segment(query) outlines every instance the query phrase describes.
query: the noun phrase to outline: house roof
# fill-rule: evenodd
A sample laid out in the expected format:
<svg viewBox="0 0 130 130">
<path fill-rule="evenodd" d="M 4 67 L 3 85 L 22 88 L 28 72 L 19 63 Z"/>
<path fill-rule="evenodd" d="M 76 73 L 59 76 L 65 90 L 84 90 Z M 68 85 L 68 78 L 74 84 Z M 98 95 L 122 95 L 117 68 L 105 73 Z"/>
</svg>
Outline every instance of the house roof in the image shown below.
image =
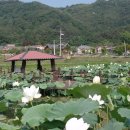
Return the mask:
<svg viewBox="0 0 130 130">
<path fill-rule="evenodd" d="M 63 49 L 70 44 L 63 42 L 62 41 L 61 48 Z M 47 44 L 46 47 L 50 48 L 48 49 L 53 49 L 54 48 L 54 44 Z M 55 48 L 57 49 L 60 48 L 60 44 L 55 44 Z"/>
<path fill-rule="evenodd" d="M 93 47 L 85 45 L 81 45 L 77 48 L 80 49 L 92 49 Z"/>
<path fill-rule="evenodd" d="M 29 60 L 45 60 L 56 59 L 60 59 L 61 57 L 49 54 L 36 51 L 26 51 L 28 52 L 24 52 L 20 54 L 14 56 L 6 60 L 7 61 L 14 61 Z"/>
</svg>

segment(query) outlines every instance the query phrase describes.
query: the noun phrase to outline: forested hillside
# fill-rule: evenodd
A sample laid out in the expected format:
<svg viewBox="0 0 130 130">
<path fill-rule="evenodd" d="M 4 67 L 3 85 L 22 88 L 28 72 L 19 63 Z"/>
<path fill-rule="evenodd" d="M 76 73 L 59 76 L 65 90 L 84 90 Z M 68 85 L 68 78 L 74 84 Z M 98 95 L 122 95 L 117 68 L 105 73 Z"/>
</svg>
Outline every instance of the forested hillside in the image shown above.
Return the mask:
<svg viewBox="0 0 130 130">
<path fill-rule="evenodd" d="M 72 45 L 89 44 L 111 44 L 119 44 L 125 40 L 128 43 L 130 43 L 130 0 L 97 0 L 95 3 L 87 5 L 88 4 L 79 5 L 75 5 L 70 7 L 62 8 L 53 8 L 43 4 L 36 2 L 29 3 L 25 3 L 16 0 L 12 1 L 0 1 L 0 44 L 2 45 L 8 43 L 22 44 L 25 43 L 37 44 L 40 43 L 44 44 L 49 43 L 53 43 L 53 40 L 56 40 L 57 44 L 59 41 L 59 31 L 61 26 L 64 34 L 63 41 L 68 42 Z"/>
</svg>

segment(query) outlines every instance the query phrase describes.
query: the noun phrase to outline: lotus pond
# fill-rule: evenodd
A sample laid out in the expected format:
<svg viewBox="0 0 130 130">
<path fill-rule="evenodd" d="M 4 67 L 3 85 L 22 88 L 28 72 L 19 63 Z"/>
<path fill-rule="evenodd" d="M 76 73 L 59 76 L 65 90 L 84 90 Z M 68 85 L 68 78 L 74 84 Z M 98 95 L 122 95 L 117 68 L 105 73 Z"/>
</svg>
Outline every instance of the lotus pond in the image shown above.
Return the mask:
<svg viewBox="0 0 130 130">
<path fill-rule="evenodd" d="M 82 128 L 82 130 L 130 130 L 130 63 L 127 62 L 123 64 L 113 63 L 107 64 L 85 65 L 69 67 L 65 67 L 61 69 L 60 73 L 60 77 L 57 81 L 53 80 L 53 76 L 47 73 L 41 74 L 38 72 L 31 72 L 27 74 L 23 78 L 23 74 L 4 74 L 0 76 L 0 129 L 3 130 L 66 130 L 77 130 L 78 128 Z M 95 76 L 99 77 L 98 81 L 94 81 Z M 76 122 L 80 122 L 78 126 L 77 124 Z M 78 127 L 76 128 L 72 126 Z"/>
</svg>

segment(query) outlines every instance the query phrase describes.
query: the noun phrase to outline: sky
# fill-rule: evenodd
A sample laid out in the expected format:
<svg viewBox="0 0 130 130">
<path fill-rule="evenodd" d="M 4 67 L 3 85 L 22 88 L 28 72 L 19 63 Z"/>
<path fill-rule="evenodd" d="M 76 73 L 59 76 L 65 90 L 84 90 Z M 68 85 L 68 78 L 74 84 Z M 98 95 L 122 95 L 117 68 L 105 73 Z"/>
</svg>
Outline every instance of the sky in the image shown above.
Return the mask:
<svg viewBox="0 0 130 130">
<path fill-rule="evenodd" d="M 85 4 L 83 3 L 88 4 L 95 2 L 97 0 L 22 0 L 20 1 L 27 2 L 38 1 L 38 2 L 54 7 L 64 7 L 77 4 Z"/>
</svg>

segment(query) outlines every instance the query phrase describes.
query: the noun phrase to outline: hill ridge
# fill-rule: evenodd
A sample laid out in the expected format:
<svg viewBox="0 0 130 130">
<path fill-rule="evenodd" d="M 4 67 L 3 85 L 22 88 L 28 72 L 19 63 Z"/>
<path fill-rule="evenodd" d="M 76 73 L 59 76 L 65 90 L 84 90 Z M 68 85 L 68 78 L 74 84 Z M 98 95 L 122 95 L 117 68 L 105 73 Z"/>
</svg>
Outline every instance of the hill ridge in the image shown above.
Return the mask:
<svg viewBox="0 0 130 130">
<path fill-rule="evenodd" d="M 130 0 L 108 0 L 110 1 L 102 0 L 98 0 L 94 3 L 90 4 L 82 4 L 74 5 L 64 8 L 56 8 L 45 5 L 38 2 L 25 3 L 17 0 L 12 1 L 14 2 L 6 1 L 0 1 L 0 45 L 8 43 L 13 43 L 22 45 L 22 43 L 29 42 L 35 44 L 41 43 L 42 44 L 53 43 L 53 40 L 56 40 L 57 44 L 59 41 L 59 31 L 61 27 L 64 34 L 65 34 L 62 40 L 69 43 L 70 45 L 93 44 L 119 44 L 124 40 L 128 43 L 130 43 Z"/>
</svg>

